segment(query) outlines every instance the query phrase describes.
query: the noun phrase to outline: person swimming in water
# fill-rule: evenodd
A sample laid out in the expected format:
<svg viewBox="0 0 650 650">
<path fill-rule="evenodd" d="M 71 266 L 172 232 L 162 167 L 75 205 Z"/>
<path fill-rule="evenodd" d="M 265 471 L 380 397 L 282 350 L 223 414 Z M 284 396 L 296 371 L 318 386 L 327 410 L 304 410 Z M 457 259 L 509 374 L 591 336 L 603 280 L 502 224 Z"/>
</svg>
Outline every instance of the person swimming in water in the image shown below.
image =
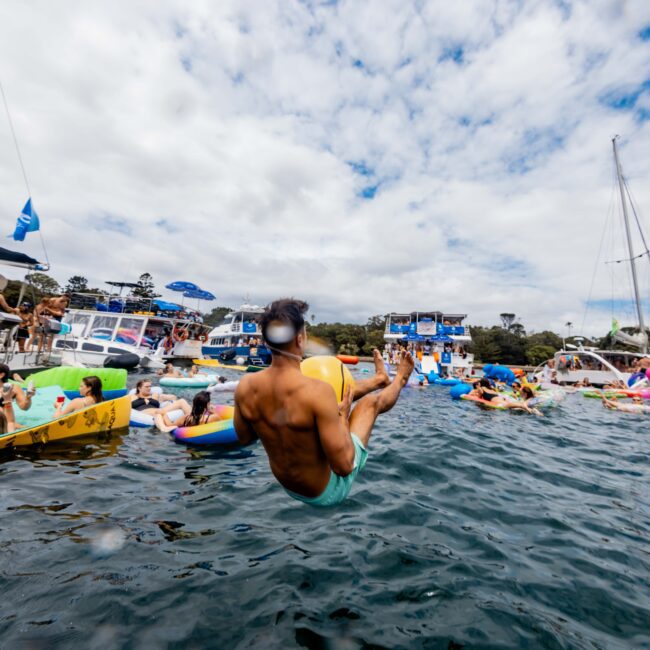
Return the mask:
<svg viewBox="0 0 650 650">
<path fill-rule="evenodd" d="M 532 407 L 526 402 L 534 396 L 533 391 L 528 387 L 523 387 L 527 389 L 525 395 L 525 401 L 506 396 L 496 392 L 492 389 L 488 379 L 483 377 L 473 385 L 473 390 L 467 395 L 489 402 L 497 406 L 509 409 L 522 410 L 534 415 L 540 416 L 544 415 L 537 409 Z M 523 391 L 522 387 L 522 396 L 524 396 Z"/>
<path fill-rule="evenodd" d="M 261 318 L 262 337 L 272 352 L 272 362 L 269 368 L 247 376 L 241 380 L 235 393 L 234 427 L 241 444 L 248 445 L 259 439 L 267 452 L 272 473 L 291 497 L 313 506 L 321 507 L 337 505 L 347 497 L 357 475 L 366 463 L 368 442 L 377 416 L 394 407 L 415 366 L 410 353 L 403 354 L 394 380 L 390 382 L 381 356 L 376 349 L 373 354 L 376 372 L 374 377 L 357 382 L 353 391 L 348 388 L 340 405 L 331 387 L 324 382 L 303 376 L 300 366 L 307 340 L 304 316 L 308 308 L 307 302 L 290 299 L 280 299 L 267 306 Z M 358 402 L 350 414 L 350 409 L 355 398 Z"/>
</svg>

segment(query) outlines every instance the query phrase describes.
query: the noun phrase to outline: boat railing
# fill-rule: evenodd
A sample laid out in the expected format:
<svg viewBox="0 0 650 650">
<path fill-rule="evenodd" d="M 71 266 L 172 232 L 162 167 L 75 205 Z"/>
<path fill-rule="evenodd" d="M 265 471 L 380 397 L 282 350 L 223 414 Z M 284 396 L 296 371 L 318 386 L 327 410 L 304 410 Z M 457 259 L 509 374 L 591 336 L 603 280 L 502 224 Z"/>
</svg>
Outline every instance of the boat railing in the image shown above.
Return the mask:
<svg viewBox="0 0 650 650">
<path fill-rule="evenodd" d="M 14 324 L 8 323 L 5 320 L 3 324 L 0 328 L 0 362 L 9 365 L 17 354 L 25 354 L 24 361 L 32 361 L 36 365 L 46 365 L 49 361 L 50 353 L 44 350 L 39 351 L 36 345 L 28 352 L 21 352 L 20 347 L 16 338 L 16 335 L 20 327 L 20 323 Z"/>
<path fill-rule="evenodd" d="M 601 363 L 603 367 L 612 372 L 618 380 L 625 380 L 625 375 L 604 357 L 594 352 L 586 350 L 580 350 L 580 355 L 591 357 Z M 575 352 L 562 351 L 556 355 L 556 369 L 558 373 L 562 374 L 571 370 L 571 367 L 562 367 L 560 360 L 563 356 L 573 356 Z"/>
</svg>

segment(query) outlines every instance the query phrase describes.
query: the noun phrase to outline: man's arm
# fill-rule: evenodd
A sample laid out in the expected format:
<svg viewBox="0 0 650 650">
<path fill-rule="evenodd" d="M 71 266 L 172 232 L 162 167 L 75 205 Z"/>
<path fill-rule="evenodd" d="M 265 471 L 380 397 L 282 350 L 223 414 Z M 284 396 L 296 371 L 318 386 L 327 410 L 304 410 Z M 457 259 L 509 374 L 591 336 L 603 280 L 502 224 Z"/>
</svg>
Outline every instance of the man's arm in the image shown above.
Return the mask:
<svg viewBox="0 0 650 650">
<path fill-rule="evenodd" d="M 31 405 L 31 399 L 32 395 L 30 393 L 26 393 L 20 386 L 14 385 L 13 390 L 15 397 L 16 402 L 19 408 L 24 411 L 30 409 Z"/>
<path fill-rule="evenodd" d="M 351 473 L 354 467 L 355 449 L 350 435 L 348 415 L 352 400 L 351 390 L 347 389 L 343 400 L 340 405 L 336 403 L 336 398 L 330 386 L 322 384 L 318 386 L 314 391 L 313 403 L 316 425 L 321 443 L 331 469 L 334 473 L 340 476 L 346 476 Z"/>
<path fill-rule="evenodd" d="M 242 381 L 235 392 L 234 428 L 241 445 L 249 445 L 256 441 L 258 437 L 250 423 L 242 414 L 239 405 L 243 393 L 242 384 L 244 384 L 244 391 L 246 382 Z"/>
</svg>

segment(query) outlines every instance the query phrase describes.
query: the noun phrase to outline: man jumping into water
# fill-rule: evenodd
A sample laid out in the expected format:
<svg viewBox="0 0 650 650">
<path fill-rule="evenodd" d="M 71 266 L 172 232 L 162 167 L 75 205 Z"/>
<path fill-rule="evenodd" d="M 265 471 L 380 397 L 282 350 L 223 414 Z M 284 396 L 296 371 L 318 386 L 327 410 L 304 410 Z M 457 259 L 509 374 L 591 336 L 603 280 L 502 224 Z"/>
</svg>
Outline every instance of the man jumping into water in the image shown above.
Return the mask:
<svg viewBox="0 0 650 650">
<path fill-rule="evenodd" d="M 374 350 L 375 377 L 358 381 L 353 391 L 347 388 L 342 402 L 338 404 L 332 388 L 325 382 L 303 376 L 300 367 L 307 339 L 304 316 L 309 306 L 304 302 L 291 299 L 280 299 L 267 306 L 261 320 L 262 335 L 272 354 L 272 365 L 263 371 L 245 376 L 236 389 L 234 423 L 240 443 L 246 445 L 260 439 L 268 455 L 272 472 L 291 497 L 314 506 L 329 506 L 338 504 L 346 498 L 359 471 L 364 467 L 368 454 L 366 447 L 377 416 L 391 409 L 395 404 L 413 369 L 413 360 L 409 353 L 402 356 L 395 379 L 390 383 L 380 353 Z M 351 402 L 358 399 L 358 403 L 350 415 Z"/>
</svg>

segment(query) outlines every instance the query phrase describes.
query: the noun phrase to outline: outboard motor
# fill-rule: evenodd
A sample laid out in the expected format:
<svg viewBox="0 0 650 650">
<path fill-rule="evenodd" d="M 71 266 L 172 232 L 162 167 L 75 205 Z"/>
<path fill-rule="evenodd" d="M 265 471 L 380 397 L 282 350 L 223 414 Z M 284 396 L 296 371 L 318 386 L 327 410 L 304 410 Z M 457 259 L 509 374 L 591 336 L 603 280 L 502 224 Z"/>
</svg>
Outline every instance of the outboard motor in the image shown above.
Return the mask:
<svg viewBox="0 0 650 650">
<path fill-rule="evenodd" d="M 110 356 L 105 359 L 103 365 L 106 368 L 114 368 L 130 370 L 138 366 L 140 359 L 138 355 L 126 351 L 124 354 Z"/>
</svg>

